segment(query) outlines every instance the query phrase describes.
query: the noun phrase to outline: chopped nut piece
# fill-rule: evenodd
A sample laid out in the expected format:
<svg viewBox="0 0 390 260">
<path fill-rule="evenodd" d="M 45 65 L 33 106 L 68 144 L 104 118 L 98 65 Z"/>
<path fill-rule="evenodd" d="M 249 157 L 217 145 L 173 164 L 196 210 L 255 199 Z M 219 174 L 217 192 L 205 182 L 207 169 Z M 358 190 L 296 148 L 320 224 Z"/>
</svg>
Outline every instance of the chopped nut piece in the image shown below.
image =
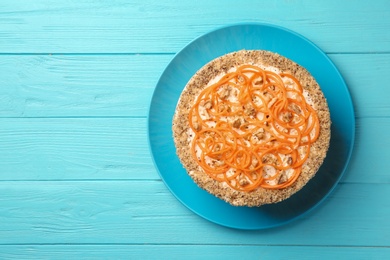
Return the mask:
<svg viewBox="0 0 390 260">
<path fill-rule="evenodd" d="M 292 157 L 288 157 L 287 162 L 288 165 L 291 165 L 293 161 Z"/>
<path fill-rule="evenodd" d="M 250 139 L 250 141 L 254 144 L 258 144 L 259 143 L 259 139 L 256 135 L 252 135 Z"/>
<path fill-rule="evenodd" d="M 291 109 L 297 114 L 301 114 L 301 110 L 298 105 L 297 105 L 293 103 L 293 104 L 290 105 Z"/>
<path fill-rule="evenodd" d="M 262 161 L 262 162 L 266 164 L 270 164 L 274 163 L 274 165 L 277 161 L 276 159 L 273 155 L 267 154 L 263 156 Z"/>
<path fill-rule="evenodd" d="M 256 116 L 256 110 L 252 107 L 250 106 L 246 108 L 245 113 L 245 114 L 249 116 L 254 116 L 252 117 Z"/>
<path fill-rule="evenodd" d="M 238 181 L 241 186 L 245 186 L 249 184 L 249 182 L 243 174 L 240 174 L 239 179 Z"/>
<path fill-rule="evenodd" d="M 224 104 L 220 104 L 218 107 L 218 112 L 221 113 L 227 110 L 228 106 L 227 106 Z"/>
<path fill-rule="evenodd" d="M 210 117 L 209 112 L 208 114 L 207 110 L 204 110 L 203 113 L 201 113 L 202 118 L 207 119 L 211 118 Z"/>
<path fill-rule="evenodd" d="M 264 157 L 263 155 L 262 162 L 263 163 L 268 163 L 269 161 L 269 156 L 265 155 Z"/>
<path fill-rule="evenodd" d="M 259 139 L 264 139 L 265 136 L 264 133 L 258 133 L 257 136 Z"/>
<path fill-rule="evenodd" d="M 278 184 L 280 184 L 285 183 L 288 179 L 286 174 L 285 171 L 282 171 L 280 175 L 278 180 Z"/>
<path fill-rule="evenodd" d="M 263 139 L 265 136 L 264 130 L 265 129 L 261 128 L 257 130 L 254 134 L 258 139 Z"/>
<path fill-rule="evenodd" d="M 254 85 L 259 85 L 263 83 L 263 80 L 261 76 L 259 76 L 254 83 Z"/>
<path fill-rule="evenodd" d="M 218 167 L 224 166 L 225 165 L 224 161 L 215 161 L 215 165 Z"/>
<path fill-rule="evenodd" d="M 264 137 L 264 133 L 256 133 L 255 135 L 258 140 L 264 139 L 265 135 Z"/>
<path fill-rule="evenodd" d="M 229 87 L 225 87 L 221 90 L 220 94 L 220 98 L 223 100 L 227 99 L 229 97 L 231 90 L 231 88 Z"/>
<path fill-rule="evenodd" d="M 239 119 L 235 120 L 233 123 L 233 127 L 235 128 L 239 128 L 241 125 L 241 120 Z"/>
<path fill-rule="evenodd" d="M 240 74 L 237 78 L 237 79 L 239 83 L 243 83 L 244 81 L 244 76 L 243 78 Z"/>
<path fill-rule="evenodd" d="M 287 112 L 283 114 L 282 117 L 283 121 L 287 123 L 291 122 L 291 121 L 293 118 L 293 116 L 291 112 Z"/>
<path fill-rule="evenodd" d="M 252 160 L 251 166 L 254 167 L 256 167 L 258 165 L 258 161 L 256 157 L 255 156 Z"/>
<path fill-rule="evenodd" d="M 197 123 L 199 122 L 194 122 L 194 124 L 193 125 L 196 131 L 200 131 L 202 128 L 201 124 Z"/>
<path fill-rule="evenodd" d="M 209 100 L 208 100 L 204 103 L 204 107 L 207 109 L 211 109 L 212 107 L 212 102 Z"/>
<path fill-rule="evenodd" d="M 266 90 L 264 93 L 263 91 L 263 96 L 265 101 L 267 102 L 272 99 L 273 96 L 268 92 Z"/>
<path fill-rule="evenodd" d="M 253 172 L 252 174 L 252 178 L 253 180 L 257 180 L 258 176 L 256 172 Z"/>
</svg>

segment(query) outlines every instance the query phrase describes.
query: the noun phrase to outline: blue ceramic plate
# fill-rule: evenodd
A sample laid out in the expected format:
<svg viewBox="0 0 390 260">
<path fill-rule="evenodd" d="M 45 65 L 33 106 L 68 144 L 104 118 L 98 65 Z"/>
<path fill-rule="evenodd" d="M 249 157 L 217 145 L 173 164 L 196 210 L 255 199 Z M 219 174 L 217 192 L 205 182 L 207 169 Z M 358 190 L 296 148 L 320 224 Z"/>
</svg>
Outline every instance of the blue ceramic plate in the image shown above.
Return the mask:
<svg viewBox="0 0 390 260">
<path fill-rule="evenodd" d="M 200 37 L 191 42 L 174 57 L 161 76 L 158 82 L 151 101 L 148 122 L 148 129 L 150 149 L 156 167 L 161 177 L 167 186 L 177 199 L 194 212 L 208 220 L 221 225 L 233 228 L 252 230 L 269 228 L 285 224 L 304 215 L 323 202 L 335 187 L 345 171 L 353 149 L 355 130 L 355 123 L 353 105 L 346 85 L 342 77 L 332 62 L 321 50 L 308 40 L 298 34 L 283 28 L 270 25 L 253 23 L 234 25 L 215 30 Z M 235 207 L 211 195 L 197 186 L 187 174 L 176 155 L 172 134 L 171 125 L 177 102 L 182 91 L 189 79 L 204 65 L 215 58 L 230 52 L 243 49 L 259 49 L 272 51 L 287 57 L 306 68 L 316 78 L 326 97 L 330 108 L 332 123 L 332 134 L 330 148 L 324 163 L 314 178 L 301 190 L 285 201 L 275 204 L 258 207 Z"/>
</svg>

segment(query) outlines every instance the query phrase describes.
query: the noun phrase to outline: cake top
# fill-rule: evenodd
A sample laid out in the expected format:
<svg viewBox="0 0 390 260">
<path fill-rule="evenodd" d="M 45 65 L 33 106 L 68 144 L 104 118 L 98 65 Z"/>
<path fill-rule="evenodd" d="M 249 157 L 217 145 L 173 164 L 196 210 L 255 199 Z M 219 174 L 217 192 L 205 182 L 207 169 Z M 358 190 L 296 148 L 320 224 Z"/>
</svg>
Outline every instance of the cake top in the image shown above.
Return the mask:
<svg viewBox="0 0 390 260">
<path fill-rule="evenodd" d="M 330 117 L 326 101 L 319 86 L 307 70 L 290 60 L 277 54 L 266 51 L 243 51 L 226 54 L 212 61 L 199 70 L 190 80 L 183 91 L 179 101 L 173 121 L 174 138 L 178 156 L 189 174 L 200 187 L 220 198 L 234 205 L 258 206 L 263 204 L 277 202 L 287 198 L 300 189 L 313 177 L 322 163 L 329 145 L 330 133 Z"/>
</svg>

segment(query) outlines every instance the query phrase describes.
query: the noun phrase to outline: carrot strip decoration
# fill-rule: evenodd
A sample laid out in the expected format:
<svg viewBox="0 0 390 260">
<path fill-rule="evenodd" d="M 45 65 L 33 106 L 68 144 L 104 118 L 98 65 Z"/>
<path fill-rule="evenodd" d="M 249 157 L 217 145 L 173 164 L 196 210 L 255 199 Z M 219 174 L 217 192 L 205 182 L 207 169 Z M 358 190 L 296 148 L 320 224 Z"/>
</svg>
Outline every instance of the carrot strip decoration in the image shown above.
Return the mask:
<svg viewBox="0 0 390 260">
<path fill-rule="evenodd" d="M 189 112 L 189 125 L 194 133 L 194 137 L 191 143 L 191 155 L 205 173 L 215 180 L 225 183 L 235 190 L 249 192 L 261 187 L 267 189 L 283 189 L 293 185 L 300 175 L 302 167 L 309 155 L 311 146 L 318 138 L 320 131 L 320 124 L 316 111 L 305 101 L 303 87 L 294 76 L 284 73 L 279 74 L 265 70 L 253 65 L 242 65 L 234 72 L 228 73 L 217 82 L 203 89 L 195 101 Z"/>
</svg>

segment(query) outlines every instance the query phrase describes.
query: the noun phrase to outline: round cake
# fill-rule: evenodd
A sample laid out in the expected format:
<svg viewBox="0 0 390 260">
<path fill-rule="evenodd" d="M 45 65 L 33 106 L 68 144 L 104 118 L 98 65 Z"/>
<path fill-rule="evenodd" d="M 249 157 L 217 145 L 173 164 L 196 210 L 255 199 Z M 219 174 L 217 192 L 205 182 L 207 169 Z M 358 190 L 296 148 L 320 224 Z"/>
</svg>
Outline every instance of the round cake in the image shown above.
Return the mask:
<svg viewBox="0 0 390 260">
<path fill-rule="evenodd" d="M 241 50 L 216 58 L 201 68 L 189 81 L 182 92 L 174 114 L 172 128 L 177 155 L 189 175 L 198 186 L 219 198 L 235 206 L 259 206 L 285 200 L 305 186 L 316 173 L 323 162 L 329 147 L 331 122 L 327 102 L 317 82 L 306 69 L 289 59 L 278 54 L 262 50 Z"/>
</svg>

